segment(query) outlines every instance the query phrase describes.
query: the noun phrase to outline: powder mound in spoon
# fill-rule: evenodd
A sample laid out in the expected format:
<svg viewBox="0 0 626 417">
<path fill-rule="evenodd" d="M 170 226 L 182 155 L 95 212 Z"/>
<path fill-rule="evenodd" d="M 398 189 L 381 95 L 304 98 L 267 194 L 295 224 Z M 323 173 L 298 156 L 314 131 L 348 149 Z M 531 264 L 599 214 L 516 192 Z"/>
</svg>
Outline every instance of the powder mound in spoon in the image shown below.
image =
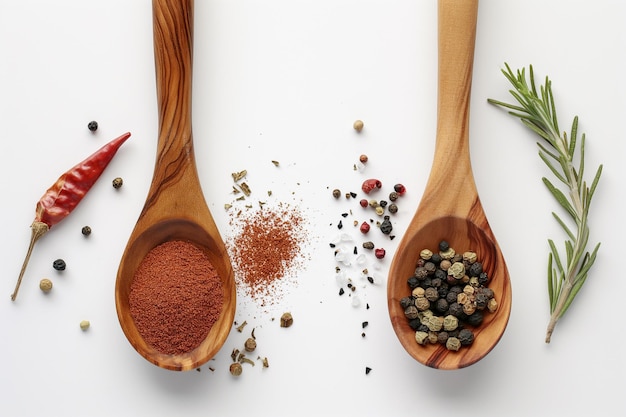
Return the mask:
<svg viewBox="0 0 626 417">
<path fill-rule="evenodd" d="M 204 252 L 194 244 L 184 241 L 168 241 L 154 248 L 144 258 L 134 276 L 129 297 L 130 312 L 140 334 L 147 343 L 162 353 L 175 355 L 189 352 L 200 345 L 220 316 L 222 309 L 224 294 L 219 275 Z"/>
<path fill-rule="evenodd" d="M 266 205 L 258 209 L 238 212 L 231 215 L 230 224 L 235 230 L 234 234 L 227 242 L 238 286 L 244 293 L 263 306 L 273 305 L 281 299 L 284 294 L 284 284 L 290 282 L 298 268 L 303 266 L 305 255 L 303 247 L 307 243 L 306 218 L 298 208 L 282 202 L 274 206 Z"/>
</svg>

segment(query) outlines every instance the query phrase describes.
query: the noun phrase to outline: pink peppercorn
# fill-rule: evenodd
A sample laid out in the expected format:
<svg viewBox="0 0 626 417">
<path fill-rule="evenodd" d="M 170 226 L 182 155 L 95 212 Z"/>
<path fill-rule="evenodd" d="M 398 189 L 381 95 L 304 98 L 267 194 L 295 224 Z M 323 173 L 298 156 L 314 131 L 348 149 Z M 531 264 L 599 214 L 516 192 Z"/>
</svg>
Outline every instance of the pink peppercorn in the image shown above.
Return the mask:
<svg viewBox="0 0 626 417">
<path fill-rule="evenodd" d="M 375 254 L 376 258 L 381 259 L 383 259 L 384 258 L 386 253 L 385 249 L 381 248 L 377 248 L 376 250 L 375 248 Z"/>
<path fill-rule="evenodd" d="M 360 231 L 364 234 L 368 233 L 370 229 L 370 225 L 366 222 L 364 221 L 360 226 Z"/>
<path fill-rule="evenodd" d="M 361 199 L 360 202 L 360 206 L 365 208 L 368 207 L 369 203 L 368 200 L 364 199 Z"/>
<path fill-rule="evenodd" d="M 406 187 L 402 184 L 399 183 L 394 185 L 394 189 L 397 194 L 400 195 L 400 196 L 405 194 L 406 192 Z"/>
<path fill-rule="evenodd" d="M 367 194 L 369 194 L 372 190 L 376 190 L 382 188 L 382 184 L 380 180 L 374 179 L 368 179 L 363 182 L 362 186 L 362 190 Z"/>
</svg>

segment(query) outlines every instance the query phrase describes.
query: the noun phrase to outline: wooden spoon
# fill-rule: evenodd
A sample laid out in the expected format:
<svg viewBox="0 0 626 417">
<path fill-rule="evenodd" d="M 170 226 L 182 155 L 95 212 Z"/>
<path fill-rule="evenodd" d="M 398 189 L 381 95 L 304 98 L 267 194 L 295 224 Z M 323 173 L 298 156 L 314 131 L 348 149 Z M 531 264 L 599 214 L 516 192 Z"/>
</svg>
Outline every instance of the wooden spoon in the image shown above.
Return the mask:
<svg viewBox="0 0 626 417">
<path fill-rule="evenodd" d="M 204 198 L 196 169 L 193 145 L 191 115 L 193 24 L 193 0 L 153 0 L 153 25 L 159 128 L 156 162 L 152 181 L 144 207 L 131 234 L 120 264 L 116 280 L 115 295 L 118 318 L 125 335 L 134 348 L 147 360 L 163 368 L 174 370 L 187 370 L 196 368 L 212 358 L 224 343 L 231 329 L 236 307 L 236 291 L 232 266 L 225 246 Z M 198 347 L 187 353 L 178 355 L 168 355 L 158 352 L 141 337 L 130 314 L 129 299 L 131 285 L 137 268 L 149 251 L 160 244 L 172 240 L 188 241 L 203 249 L 220 276 L 224 290 L 223 311 L 203 342 Z"/>
<path fill-rule="evenodd" d="M 433 165 L 421 202 L 399 245 L 391 264 L 388 283 L 388 306 L 393 328 L 402 345 L 413 358 L 429 367 L 443 369 L 455 369 L 469 366 L 483 358 L 499 341 L 507 324 L 511 307 L 511 291 L 509 274 L 502 253 L 490 227 L 479 198 L 472 172 L 469 151 L 469 108 L 478 4 L 478 0 L 438 0 L 438 44 L 439 52 L 438 75 L 438 114 L 436 144 Z M 485 318 L 481 326 L 475 329 L 475 339 L 472 345 L 463 347 L 458 351 L 451 351 L 441 344 L 419 345 L 415 339 L 415 331 L 410 328 L 399 300 L 411 294 L 407 281 L 414 273 L 421 249 L 427 248 L 437 252 L 440 240 L 446 240 L 458 252 L 472 250 L 476 252 L 490 278 L 489 286 L 494 292 L 500 307 L 493 313 L 485 312 Z"/>
</svg>

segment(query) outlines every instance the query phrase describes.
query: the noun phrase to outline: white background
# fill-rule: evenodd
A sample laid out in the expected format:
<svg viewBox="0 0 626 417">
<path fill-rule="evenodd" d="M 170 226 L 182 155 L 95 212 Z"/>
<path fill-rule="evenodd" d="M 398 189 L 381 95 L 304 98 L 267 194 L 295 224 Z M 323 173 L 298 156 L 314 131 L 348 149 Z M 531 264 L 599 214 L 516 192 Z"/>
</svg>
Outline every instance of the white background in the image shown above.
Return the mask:
<svg viewBox="0 0 626 417">
<path fill-rule="evenodd" d="M 0 414 L 8 416 L 335 415 L 507 415 L 624 414 L 621 376 L 626 372 L 623 295 L 626 289 L 623 273 L 623 122 L 626 112 L 625 5 L 619 0 L 530 0 L 522 1 L 482 0 L 479 8 L 471 118 L 472 165 L 485 210 L 508 263 L 513 285 L 513 307 L 507 331 L 495 349 L 479 363 L 458 371 L 436 371 L 417 363 L 402 349 L 391 327 L 386 308 L 385 282 L 357 289 L 370 308 L 352 307 L 349 298 L 338 296 L 331 242 L 341 213 L 357 206 L 331 197 L 332 188 L 357 191 L 363 178 L 379 177 L 387 188 L 400 181 L 409 189 L 393 222 L 397 240 L 385 243 L 389 255 L 380 263 L 383 278 L 394 250 L 420 199 L 431 164 L 436 122 L 437 1 L 379 0 L 197 0 L 195 6 L 194 133 L 199 172 L 207 201 L 225 238 L 233 234 L 224 204 L 233 200 L 231 172 L 248 169 L 248 182 L 261 200 L 271 188 L 274 202 L 285 201 L 305 212 L 310 221 L 310 257 L 279 303 L 266 310 L 240 296 L 236 321 L 250 323 L 243 333 L 233 331 L 220 353 L 198 372 L 177 373 L 160 369 L 141 358 L 126 340 L 117 321 L 113 291 L 118 262 L 146 195 L 152 173 L 157 129 L 150 0 L 0 1 L 0 152 L 2 268 L 0 315 L 2 370 L 0 374 Z M 602 163 L 606 166 L 590 213 L 591 243 L 603 242 L 592 273 L 567 315 L 558 325 L 550 345 L 543 342 L 549 316 L 546 283 L 547 239 L 564 240 L 550 213 L 558 208 L 540 180 L 551 175 L 537 155 L 536 138 L 513 118 L 487 103 L 487 97 L 510 101 L 509 86 L 500 71 L 505 61 L 516 69 L 532 64 L 539 79 L 551 76 L 562 129 L 568 129 L 574 115 L 580 115 L 580 131 L 587 134 L 587 173 Z M 25 253 L 36 201 L 61 173 L 111 139 L 128 130 L 133 133 L 94 188 L 76 210 L 37 244 L 16 303 L 9 300 Z M 240 346 L 255 326 L 260 355 L 269 357 L 270 368 L 246 366 L 240 379 L 232 378 L 227 369 L 232 349 Z M 275 318 L 290 309 L 296 321 L 290 329 L 280 329 Z M 55 289 L 46 296 L 38 288 L 38 280 L 46 276 L 54 279 Z M 352 168 L 361 152 L 371 157 L 364 173 Z M 60 276 L 50 266 L 55 258 L 65 258 L 69 268 Z M 361 136 L 355 133 L 351 124 L 358 117 L 366 122 Z M 109 182 L 118 175 L 125 180 L 123 188 L 115 192 Z M 85 126 L 94 118 L 101 126 L 94 136 Z M 94 231 L 87 240 L 79 232 L 88 223 Z M 93 325 L 84 333 L 77 324 L 87 318 Z M 370 322 L 363 339 L 361 321 Z"/>
</svg>

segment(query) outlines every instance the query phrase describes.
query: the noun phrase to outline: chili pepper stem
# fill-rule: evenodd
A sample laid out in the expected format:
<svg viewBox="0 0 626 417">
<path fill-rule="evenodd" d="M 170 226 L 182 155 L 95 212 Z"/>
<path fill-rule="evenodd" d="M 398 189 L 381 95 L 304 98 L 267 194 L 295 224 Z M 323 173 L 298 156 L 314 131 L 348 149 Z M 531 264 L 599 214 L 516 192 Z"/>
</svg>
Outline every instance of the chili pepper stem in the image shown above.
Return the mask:
<svg viewBox="0 0 626 417">
<path fill-rule="evenodd" d="M 15 301 L 26 269 L 33 249 L 36 242 L 49 231 L 49 226 L 45 223 L 37 221 L 34 221 L 31 226 L 31 237 L 27 253 L 22 267 L 18 278 L 14 292 L 11 296 L 11 300 Z"/>
</svg>

